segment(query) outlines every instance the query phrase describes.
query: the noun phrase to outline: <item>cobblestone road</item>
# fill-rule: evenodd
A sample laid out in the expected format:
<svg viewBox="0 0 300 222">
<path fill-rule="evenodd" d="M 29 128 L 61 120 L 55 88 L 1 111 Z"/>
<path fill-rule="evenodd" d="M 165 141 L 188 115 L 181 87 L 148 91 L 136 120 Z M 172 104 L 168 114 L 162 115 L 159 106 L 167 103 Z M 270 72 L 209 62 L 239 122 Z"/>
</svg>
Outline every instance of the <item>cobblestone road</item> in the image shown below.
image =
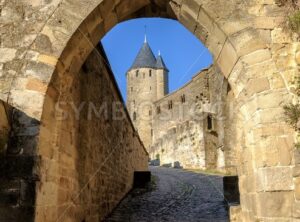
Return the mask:
<svg viewBox="0 0 300 222">
<path fill-rule="evenodd" d="M 135 191 L 128 195 L 106 221 L 107 222 L 172 222 L 228 222 L 228 216 L 223 202 L 222 185 L 222 178 L 217 176 L 210 176 L 177 169 L 173 169 L 157 167 L 151 167 L 150 169 L 156 181 L 155 188 L 151 191 L 139 193 L 139 191 Z"/>
</svg>

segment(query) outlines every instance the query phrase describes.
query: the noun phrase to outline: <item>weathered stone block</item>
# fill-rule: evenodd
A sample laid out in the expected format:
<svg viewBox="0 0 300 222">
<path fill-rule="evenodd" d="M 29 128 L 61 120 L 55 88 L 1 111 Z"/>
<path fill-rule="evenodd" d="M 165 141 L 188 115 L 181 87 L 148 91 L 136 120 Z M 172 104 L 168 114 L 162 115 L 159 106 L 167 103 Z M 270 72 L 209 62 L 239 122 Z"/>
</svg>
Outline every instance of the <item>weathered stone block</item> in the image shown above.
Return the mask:
<svg viewBox="0 0 300 222">
<path fill-rule="evenodd" d="M 17 51 L 16 49 L 8 48 L 0 48 L 0 63 L 3 63 L 11 61 L 16 57 L 16 53 Z"/>
<path fill-rule="evenodd" d="M 272 92 L 264 94 L 261 94 L 257 96 L 258 107 L 261 109 L 275 108 L 282 107 L 283 104 L 286 103 L 288 96 L 286 93 L 287 92 L 282 92 L 278 91 L 276 92 Z"/>
<path fill-rule="evenodd" d="M 300 177 L 298 177 L 294 179 L 295 191 L 295 196 L 296 200 L 298 200 L 299 202 L 300 198 Z"/>
<path fill-rule="evenodd" d="M 42 110 L 44 98 L 44 94 L 43 94 L 39 92 L 28 90 L 12 90 L 10 95 L 9 102 L 12 106 L 21 110 L 29 116 L 36 119 L 40 119 L 42 114 Z M 33 110 L 32 107 L 36 107 Z"/>
<path fill-rule="evenodd" d="M 234 34 L 229 38 L 233 46 L 236 50 L 237 55 L 239 56 L 243 56 L 248 54 L 257 50 L 266 48 L 266 44 L 261 38 L 257 38 L 258 34 L 259 35 L 257 31 L 255 29 L 251 28 L 248 28 L 246 29 Z"/>
<path fill-rule="evenodd" d="M 195 0 L 183 0 L 181 7 L 182 12 L 187 13 L 185 14 L 189 14 L 189 16 L 190 16 L 195 20 L 197 20 L 199 12 L 199 10 L 201 6 L 199 1 Z"/>
<path fill-rule="evenodd" d="M 225 34 L 219 27 L 216 23 L 213 23 L 209 30 L 207 32 L 205 28 L 204 28 L 198 23 L 195 33 L 196 36 L 200 36 L 200 39 L 206 46 L 214 56 L 216 60 L 218 58 L 226 40 L 226 36 Z M 199 29 L 200 27 L 200 31 Z"/>
<path fill-rule="evenodd" d="M 47 85 L 38 79 L 36 78 L 29 78 L 27 83 L 26 85 L 26 89 L 42 93 L 46 93 L 47 89 Z"/>
<path fill-rule="evenodd" d="M 230 221 L 233 222 L 238 222 L 242 221 L 242 210 L 241 206 L 230 206 L 230 211 L 229 213 L 230 217 Z"/>
<path fill-rule="evenodd" d="M 131 1 L 120 1 L 120 3 L 116 5 L 116 8 L 115 8 L 118 19 L 121 21 L 125 18 L 132 14 L 133 12 L 137 11 L 142 8 L 151 3 L 150 2 L 149 0 L 133 0 Z"/>
<path fill-rule="evenodd" d="M 118 23 L 118 19 L 116 13 L 112 12 L 106 17 L 105 16 L 104 23 L 104 28 L 107 33 L 111 28 L 112 28 Z"/>
<path fill-rule="evenodd" d="M 293 217 L 296 218 L 300 218 L 300 201 L 295 201 L 293 205 L 293 210 L 292 208 L 293 213 Z"/>
<path fill-rule="evenodd" d="M 291 43 L 292 41 L 292 40 L 289 33 L 284 31 L 282 28 L 275 28 L 271 33 L 272 42 L 275 43 Z"/>
<path fill-rule="evenodd" d="M 277 145 L 279 156 L 279 164 L 282 166 L 290 166 L 292 162 L 292 151 L 294 147 L 294 144 L 291 138 L 287 137 L 285 138 L 278 138 L 276 142 L 276 147 Z"/>
<path fill-rule="evenodd" d="M 57 57 L 41 54 L 40 54 L 37 59 L 38 61 L 52 66 L 56 66 L 57 62 L 58 62 L 58 58 L 55 58 Z"/>
<path fill-rule="evenodd" d="M 29 77 L 36 78 L 46 83 L 48 83 L 50 80 L 54 70 L 54 66 L 52 64 L 50 65 L 43 63 L 45 62 L 50 63 L 50 57 L 47 57 L 48 60 L 46 62 L 46 57 L 41 57 L 43 60 L 43 62 L 32 62 L 34 61 L 28 62 L 26 71 L 25 73 L 26 77 Z M 56 65 L 56 63 L 55 61 L 51 61 L 52 63 Z"/>
<path fill-rule="evenodd" d="M 212 20 L 204 9 L 200 9 L 198 16 L 198 23 L 206 29 L 204 30 L 206 30 L 211 34 L 212 34 L 212 30 L 215 25 L 213 20 Z"/>
<path fill-rule="evenodd" d="M 102 18 L 105 18 L 115 9 L 116 5 L 116 0 L 111 0 L 113 1 L 102 1 L 100 5 L 99 4 L 100 11 Z"/>
<path fill-rule="evenodd" d="M 300 166 L 295 166 L 293 169 L 293 177 L 300 177 Z"/>
<path fill-rule="evenodd" d="M 279 191 L 292 190 L 293 188 L 292 172 L 292 168 L 290 167 L 269 167 L 265 168 L 262 168 L 258 169 L 257 176 L 257 190 L 260 191 Z"/>
<path fill-rule="evenodd" d="M 253 65 L 257 63 L 264 62 L 270 59 L 271 59 L 271 54 L 270 50 L 266 49 L 261 49 L 256 51 L 255 51 L 242 57 L 241 60 L 245 65 L 245 66 L 249 66 Z"/>
<path fill-rule="evenodd" d="M 279 73 L 274 73 L 274 75 L 270 77 L 270 85 L 272 89 L 277 89 L 286 88 L 287 86 L 285 82 L 285 81 L 289 82 L 288 78 L 286 81 L 284 76 L 281 72 Z"/>
<path fill-rule="evenodd" d="M 240 32 L 240 31 L 253 26 L 252 21 L 253 20 L 247 19 L 240 19 L 238 20 L 227 21 L 223 24 L 222 25 L 222 29 L 226 34 L 226 35 L 230 36 L 235 33 Z"/>
<path fill-rule="evenodd" d="M 272 217 L 274 218 L 279 217 L 283 217 L 283 218 L 292 216 L 293 196 L 293 192 L 287 192 L 281 191 L 283 192 L 266 192 L 258 193 L 257 196 L 256 200 L 257 210 L 257 216 L 260 217 Z"/>
<path fill-rule="evenodd" d="M 262 92 L 270 89 L 270 84 L 268 79 L 266 78 L 257 78 L 259 79 L 254 79 L 249 81 L 246 87 L 247 95 L 252 96 L 253 94 Z"/>
<path fill-rule="evenodd" d="M 297 52 L 296 55 L 296 61 L 299 66 L 300 63 L 300 52 Z"/>
<path fill-rule="evenodd" d="M 261 29 L 273 29 L 283 22 L 284 22 L 284 17 L 261 17 L 263 16 L 255 18 L 254 23 L 255 23 L 255 27 Z"/>
<path fill-rule="evenodd" d="M 230 74 L 232 70 L 238 59 L 238 56 L 234 48 L 229 41 L 226 41 L 226 42 L 223 48 L 217 61 L 217 63 L 225 77 L 228 77 Z"/>
</svg>

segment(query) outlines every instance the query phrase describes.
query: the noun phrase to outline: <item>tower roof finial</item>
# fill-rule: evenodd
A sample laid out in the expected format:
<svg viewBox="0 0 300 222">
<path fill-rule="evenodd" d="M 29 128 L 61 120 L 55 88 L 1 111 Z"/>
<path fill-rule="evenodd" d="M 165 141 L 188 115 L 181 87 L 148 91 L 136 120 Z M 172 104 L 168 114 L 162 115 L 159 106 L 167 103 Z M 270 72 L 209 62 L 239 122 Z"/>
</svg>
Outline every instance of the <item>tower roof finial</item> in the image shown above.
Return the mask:
<svg viewBox="0 0 300 222">
<path fill-rule="evenodd" d="M 158 56 L 156 60 L 156 68 L 159 69 L 163 69 L 167 71 L 169 71 L 166 65 L 165 64 L 163 59 L 161 55 L 161 51 L 159 49 L 158 54 Z"/>
<path fill-rule="evenodd" d="M 144 26 L 145 30 L 145 38 L 144 43 L 147 43 L 147 25 Z"/>
</svg>

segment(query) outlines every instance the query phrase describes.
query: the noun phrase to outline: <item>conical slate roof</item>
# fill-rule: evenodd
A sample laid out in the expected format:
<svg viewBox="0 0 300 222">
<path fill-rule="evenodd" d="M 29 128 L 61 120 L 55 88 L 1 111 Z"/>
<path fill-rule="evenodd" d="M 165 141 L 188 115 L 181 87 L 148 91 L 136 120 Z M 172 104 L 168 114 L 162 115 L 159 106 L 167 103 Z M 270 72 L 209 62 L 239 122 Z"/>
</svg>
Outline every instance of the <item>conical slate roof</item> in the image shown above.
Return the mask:
<svg viewBox="0 0 300 222">
<path fill-rule="evenodd" d="M 156 59 L 148 43 L 145 41 L 136 58 L 133 64 L 130 69 L 147 68 L 156 68 Z"/>
<path fill-rule="evenodd" d="M 164 69 L 168 71 L 168 69 L 164 62 L 164 61 L 161 55 L 159 54 L 157 58 L 156 67 L 158 69 Z"/>
</svg>

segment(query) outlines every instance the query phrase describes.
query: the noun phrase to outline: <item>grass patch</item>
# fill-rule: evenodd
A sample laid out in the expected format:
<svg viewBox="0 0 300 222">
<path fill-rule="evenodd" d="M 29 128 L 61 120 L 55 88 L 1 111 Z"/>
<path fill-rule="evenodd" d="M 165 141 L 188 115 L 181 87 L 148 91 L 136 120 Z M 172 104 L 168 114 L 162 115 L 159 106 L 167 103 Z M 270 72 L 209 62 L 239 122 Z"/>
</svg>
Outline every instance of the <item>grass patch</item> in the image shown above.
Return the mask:
<svg viewBox="0 0 300 222">
<path fill-rule="evenodd" d="M 300 33 L 300 11 L 299 10 L 297 11 L 292 15 L 290 17 L 289 15 L 288 22 L 289 27 L 293 32 Z"/>
</svg>

